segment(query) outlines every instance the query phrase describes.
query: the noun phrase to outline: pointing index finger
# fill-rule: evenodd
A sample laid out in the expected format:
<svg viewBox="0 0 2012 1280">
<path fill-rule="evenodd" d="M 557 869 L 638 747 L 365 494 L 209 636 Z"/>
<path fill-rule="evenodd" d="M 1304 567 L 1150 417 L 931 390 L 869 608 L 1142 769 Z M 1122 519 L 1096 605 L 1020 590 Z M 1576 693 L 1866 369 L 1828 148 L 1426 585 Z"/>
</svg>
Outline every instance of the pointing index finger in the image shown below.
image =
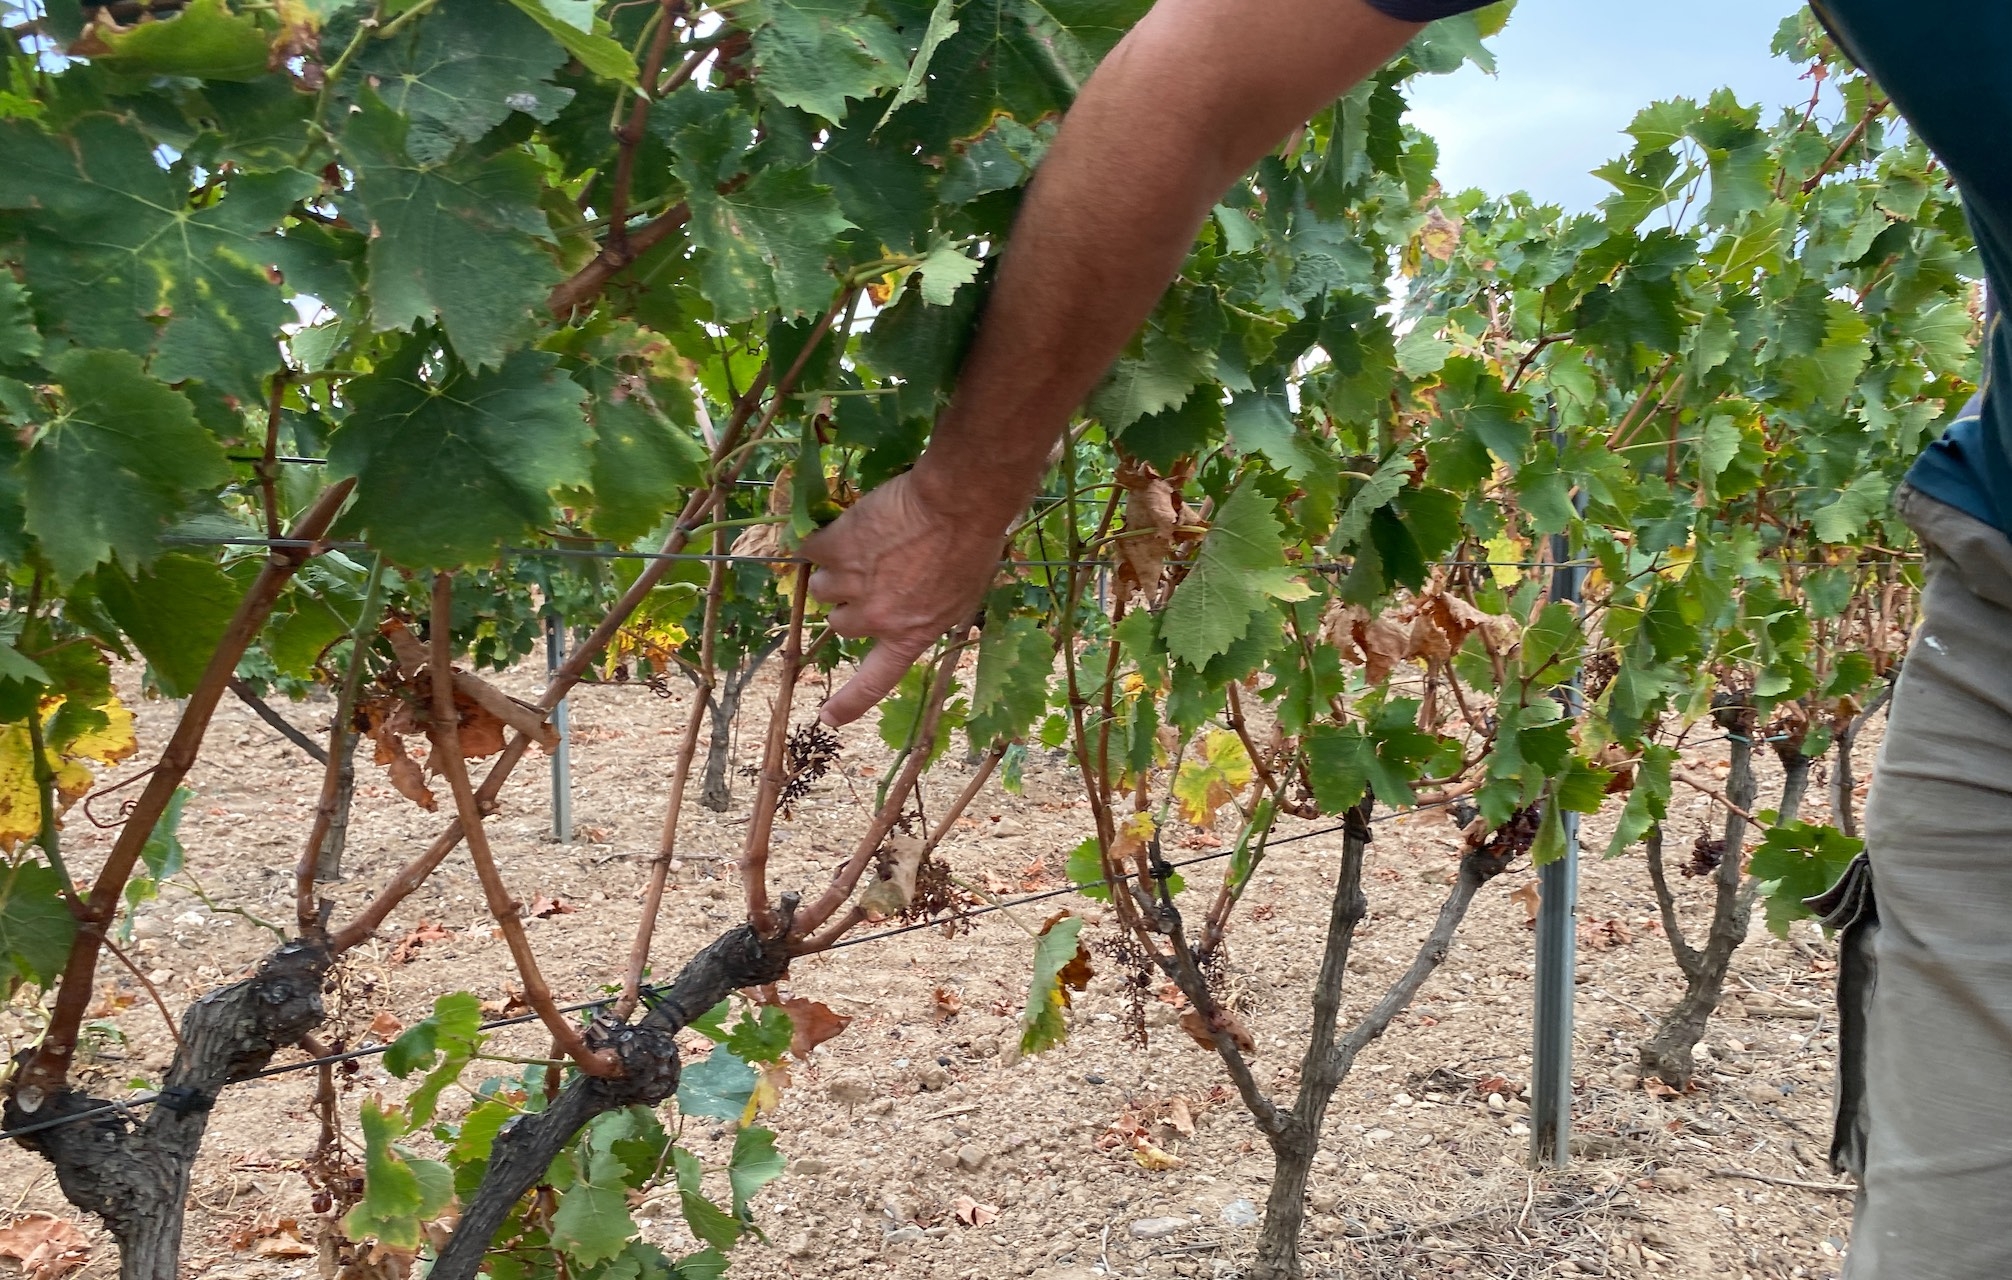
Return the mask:
<svg viewBox="0 0 2012 1280">
<path fill-rule="evenodd" d="M 835 727 L 850 723 L 884 699 L 899 683 L 927 647 L 928 641 L 917 643 L 882 641 L 871 650 L 850 679 L 820 709 L 820 720 L 828 726 Z"/>
</svg>

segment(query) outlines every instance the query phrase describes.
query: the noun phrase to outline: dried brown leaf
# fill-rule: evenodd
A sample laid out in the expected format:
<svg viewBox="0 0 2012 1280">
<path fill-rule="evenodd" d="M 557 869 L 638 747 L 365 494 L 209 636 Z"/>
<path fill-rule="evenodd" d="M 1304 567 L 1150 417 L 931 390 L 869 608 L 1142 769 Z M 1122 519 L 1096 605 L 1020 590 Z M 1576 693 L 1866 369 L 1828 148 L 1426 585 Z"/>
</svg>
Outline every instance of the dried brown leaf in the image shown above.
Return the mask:
<svg viewBox="0 0 2012 1280">
<path fill-rule="evenodd" d="M 387 958 L 388 963 L 396 965 L 408 963 L 425 943 L 444 940 L 454 936 L 437 921 L 423 919 L 398 941 Z"/>
<path fill-rule="evenodd" d="M 1124 523 L 1115 545 L 1118 555 L 1116 594 L 1118 601 L 1127 601 L 1139 593 L 1151 599 L 1156 592 L 1167 561 L 1173 550 L 1176 530 L 1180 523 L 1181 505 L 1174 485 L 1148 464 L 1129 458 L 1122 460 L 1114 478 L 1125 491 Z"/>
<path fill-rule="evenodd" d="M 89 1262 L 90 1246 L 88 1238 L 74 1223 L 47 1214 L 31 1213 L 0 1230 L 0 1257 L 17 1262 L 23 1274 L 31 1280 L 57 1280 Z"/>
<path fill-rule="evenodd" d="M 1239 1051 L 1246 1056 L 1256 1056 L 1257 1044 L 1247 1028 L 1229 1011 L 1218 1008 L 1213 1019 L 1205 1019 L 1199 1010 L 1189 1009 L 1180 1016 L 1179 1025 L 1202 1047 L 1213 1051 L 1217 1047 L 1211 1027 L 1225 1032 Z"/>
<path fill-rule="evenodd" d="M 805 997 L 791 997 L 778 1002 L 789 1015 L 792 1023 L 790 1052 L 799 1059 L 807 1061 L 811 1051 L 819 1045 L 840 1035 L 853 1020 L 848 1016 L 839 1014 L 822 1003 Z"/>
<path fill-rule="evenodd" d="M 438 808 L 434 793 L 426 786 L 424 775 L 418 762 L 411 757 L 402 738 L 388 727 L 388 722 L 377 722 L 369 732 L 375 744 L 374 762 L 386 767 L 389 780 L 400 793 L 430 813 Z"/>
<path fill-rule="evenodd" d="M 959 1220 L 969 1226 L 983 1226 L 992 1222 L 997 1218 L 999 1211 L 998 1206 L 980 1203 L 970 1196 L 961 1194 L 952 1201 L 953 1211 Z"/>
</svg>

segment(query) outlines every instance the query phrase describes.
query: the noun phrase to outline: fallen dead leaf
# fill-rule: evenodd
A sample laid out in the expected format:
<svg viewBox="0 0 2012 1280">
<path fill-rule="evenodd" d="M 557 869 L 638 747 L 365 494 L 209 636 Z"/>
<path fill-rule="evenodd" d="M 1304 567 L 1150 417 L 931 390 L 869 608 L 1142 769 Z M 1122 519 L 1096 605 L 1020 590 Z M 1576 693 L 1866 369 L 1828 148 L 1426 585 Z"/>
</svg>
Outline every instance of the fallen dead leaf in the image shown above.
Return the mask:
<svg viewBox="0 0 2012 1280">
<path fill-rule="evenodd" d="M 1184 1163 L 1181 1158 L 1166 1151 L 1147 1140 L 1141 1139 L 1133 1151 L 1134 1159 L 1141 1167 L 1149 1171 L 1164 1171 L 1180 1168 Z"/>
<path fill-rule="evenodd" d="M 936 986 L 932 996 L 932 1011 L 937 1020 L 947 1020 L 956 1016 L 962 1011 L 962 996 L 956 989 L 943 986 Z"/>
<path fill-rule="evenodd" d="M 532 918 L 547 919 L 560 914 L 568 914 L 576 912 L 577 908 L 557 898 L 544 895 L 535 895 L 528 913 Z"/>
<path fill-rule="evenodd" d="M 423 944 L 452 938 L 453 934 L 437 921 L 423 919 L 396 943 L 387 958 L 387 962 L 394 965 L 400 965 L 410 962 Z"/>
<path fill-rule="evenodd" d="M 1541 901 L 1541 891 L 1537 881 L 1531 880 L 1510 891 L 1507 897 L 1523 906 L 1526 912 L 1526 923 L 1534 923 L 1539 913 Z"/>
<path fill-rule="evenodd" d="M 958 1195 L 952 1203 L 953 1210 L 959 1220 L 969 1226 L 981 1226 L 989 1224 L 997 1218 L 999 1211 L 997 1206 L 980 1203 L 968 1195 Z"/>
<path fill-rule="evenodd" d="M 259 1256 L 273 1258 L 297 1258 L 314 1256 L 318 1251 L 290 1231 L 280 1233 L 257 1241 L 252 1251 Z"/>
<path fill-rule="evenodd" d="M 380 1011 L 373 1018 L 368 1027 L 369 1033 L 380 1040 L 387 1042 L 398 1035 L 404 1028 L 402 1021 L 388 1011 Z"/>
<path fill-rule="evenodd" d="M 57 1280 L 89 1262 L 90 1246 L 87 1236 L 73 1223 L 47 1214 L 33 1213 L 0 1230 L 0 1257 L 18 1262 L 27 1280 Z"/>
</svg>

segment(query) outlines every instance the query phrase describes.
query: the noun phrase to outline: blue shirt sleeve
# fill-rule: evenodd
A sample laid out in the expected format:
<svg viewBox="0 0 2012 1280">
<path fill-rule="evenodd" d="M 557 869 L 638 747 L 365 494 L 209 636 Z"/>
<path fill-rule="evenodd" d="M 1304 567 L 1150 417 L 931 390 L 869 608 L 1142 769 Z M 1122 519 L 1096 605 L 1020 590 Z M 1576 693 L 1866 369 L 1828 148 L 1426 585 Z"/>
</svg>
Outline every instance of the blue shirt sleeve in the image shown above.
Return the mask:
<svg viewBox="0 0 2012 1280">
<path fill-rule="evenodd" d="M 1493 0 L 1366 0 L 1372 7 L 1392 18 L 1409 22 L 1429 22 L 1484 7 Z"/>
</svg>

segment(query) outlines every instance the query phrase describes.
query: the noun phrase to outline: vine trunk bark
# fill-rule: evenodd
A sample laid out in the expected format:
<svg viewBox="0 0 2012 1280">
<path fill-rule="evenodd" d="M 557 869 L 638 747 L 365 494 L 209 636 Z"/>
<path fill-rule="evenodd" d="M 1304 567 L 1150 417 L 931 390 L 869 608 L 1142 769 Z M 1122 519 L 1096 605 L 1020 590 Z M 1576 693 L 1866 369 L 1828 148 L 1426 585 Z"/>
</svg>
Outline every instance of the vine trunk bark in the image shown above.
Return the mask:
<svg viewBox="0 0 2012 1280">
<path fill-rule="evenodd" d="M 650 1012 L 633 1025 L 596 1024 L 588 1034 L 593 1047 L 612 1049 L 621 1060 L 625 1074 L 611 1079 L 575 1074 L 545 1111 L 513 1117 L 497 1134 L 483 1179 L 429 1273 L 430 1280 L 471 1280 L 485 1260 L 492 1240 L 522 1196 L 544 1179 L 554 1158 L 590 1120 L 603 1113 L 633 1104 L 654 1105 L 676 1092 L 680 1070 L 675 1034 L 738 989 L 766 985 L 786 976 L 790 958 L 783 939 L 764 939 L 745 923 L 716 938 L 687 963 L 674 982 L 650 1001 Z M 787 895 L 781 904 L 785 924 L 796 903 Z"/>
<path fill-rule="evenodd" d="M 1313 993 L 1313 1021 L 1294 1104 L 1268 1136 L 1274 1154 L 1274 1173 L 1255 1259 L 1246 1280 L 1302 1280 L 1304 1270 L 1299 1247 L 1306 1217 L 1306 1192 L 1327 1109 L 1363 1049 L 1380 1036 L 1447 957 L 1455 934 L 1480 888 L 1528 851 L 1537 826 L 1532 812 L 1519 813 L 1484 842 L 1464 850 L 1454 882 L 1431 929 L 1407 969 L 1345 1034 L 1337 1035 L 1342 990 L 1353 937 L 1368 908 L 1360 885 L 1369 837 L 1369 800 L 1348 812 L 1343 850 L 1320 972 Z"/>
<path fill-rule="evenodd" d="M 710 701 L 710 735 L 700 798 L 702 805 L 715 812 L 727 812 L 732 805 L 732 789 L 729 775 L 733 734 L 741 699 L 742 686 L 729 678 Z"/>
<path fill-rule="evenodd" d="M 1714 911 L 1704 947 L 1694 951 L 1685 945 L 1681 933 L 1669 927 L 1675 922 L 1674 902 L 1661 875 L 1661 830 L 1653 833 L 1651 868 L 1670 941 L 1686 977 L 1686 993 L 1666 1015 L 1639 1052 L 1641 1072 L 1680 1089 L 1687 1087 L 1695 1074 L 1694 1049 L 1720 999 L 1733 954 L 1747 935 L 1753 898 L 1743 880 L 1743 844 L 1758 789 L 1753 764 L 1755 715 L 1744 706 L 1721 710 L 1717 717 L 1730 736 L 1731 749 L 1725 796 L 1730 805 L 1723 832 L 1722 849 L 1713 872 Z"/>
<path fill-rule="evenodd" d="M 326 948 L 293 941 L 271 953 L 252 977 L 205 995 L 184 1014 L 181 1041 L 152 1112 L 136 1124 L 125 1111 L 48 1127 L 21 1140 L 48 1160 L 68 1201 L 100 1217 L 119 1245 L 121 1280 L 174 1280 L 180 1274 L 178 1260 L 192 1169 L 220 1089 L 264 1069 L 276 1052 L 308 1035 L 324 1018 L 320 987 L 331 962 Z M 64 1118 L 108 1105 L 106 1101 L 66 1087 L 29 1114 L 10 1099 L 4 1112 L 8 1127 Z"/>
</svg>

